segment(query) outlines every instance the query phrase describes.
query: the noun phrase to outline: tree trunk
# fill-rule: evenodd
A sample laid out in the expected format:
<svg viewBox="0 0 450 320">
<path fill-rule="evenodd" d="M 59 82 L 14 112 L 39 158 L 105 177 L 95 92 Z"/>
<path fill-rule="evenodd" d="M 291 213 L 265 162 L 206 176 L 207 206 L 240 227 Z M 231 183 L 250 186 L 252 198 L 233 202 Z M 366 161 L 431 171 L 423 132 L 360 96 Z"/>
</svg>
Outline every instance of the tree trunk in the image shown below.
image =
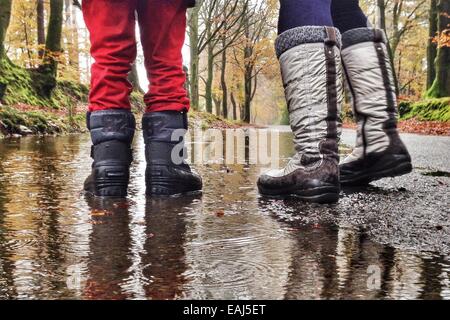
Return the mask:
<svg viewBox="0 0 450 320">
<path fill-rule="evenodd" d="M 244 103 L 243 118 L 242 120 L 246 123 L 250 123 L 251 110 L 252 90 L 252 74 L 253 68 L 251 59 L 252 55 L 252 48 L 248 46 L 244 49 L 244 59 L 245 63 L 244 68 Z"/>
<path fill-rule="evenodd" d="M 246 123 L 250 123 L 251 104 L 252 86 L 252 81 L 251 72 L 248 66 L 246 69 L 244 76 L 244 110 L 243 118 L 242 120 Z"/>
<path fill-rule="evenodd" d="M 209 43 L 207 47 L 207 77 L 205 85 L 205 102 L 206 112 L 211 113 L 213 108 L 212 101 L 213 103 L 212 91 L 214 72 L 214 58 L 213 53 L 214 55 L 213 49 L 214 49 L 211 43 Z"/>
<path fill-rule="evenodd" d="M 234 97 L 234 93 L 232 92 L 231 91 L 230 99 L 232 104 L 233 110 L 233 120 L 237 120 L 237 104 Z"/>
<path fill-rule="evenodd" d="M 35 70 L 30 71 L 35 89 L 41 96 L 49 98 L 53 90 L 57 84 L 57 80 L 58 60 L 62 50 L 61 44 L 62 36 L 63 17 L 64 7 L 64 0 L 50 0 L 50 14 L 45 47 L 45 51 L 42 64 Z"/>
<path fill-rule="evenodd" d="M 377 0 L 377 2 L 379 13 L 379 27 L 384 30 L 386 31 L 386 21 L 385 4 L 385 0 Z"/>
<path fill-rule="evenodd" d="M 128 79 L 132 85 L 133 86 L 133 90 L 142 93 L 144 93 L 141 87 L 138 74 L 136 61 L 134 62 L 132 66 L 131 71 L 129 74 Z"/>
<path fill-rule="evenodd" d="M 190 75 L 190 95 L 191 105 L 194 110 L 199 110 L 199 58 L 198 47 L 199 25 L 199 6 L 189 10 L 189 31 L 190 53 L 190 58 L 191 58 L 189 71 Z"/>
<path fill-rule="evenodd" d="M 185 75 L 185 79 L 184 88 L 186 91 L 188 97 L 190 100 L 190 81 L 189 68 L 185 65 L 183 65 L 183 71 Z"/>
<path fill-rule="evenodd" d="M 73 4 L 73 0 L 64 0 L 65 12 L 65 21 L 64 23 L 67 29 L 66 33 L 66 43 L 68 51 L 69 64 L 74 74 L 74 77 L 78 82 L 80 77 L 79 70 L 79 49 L 78 32 L 76 16 L 76 8 Z"/>
<path fill-rule="evenodd" d="M 6 52 L 4 44 L 4 42 L 9 24 L 11 15 L 11 10 L 12 0 L 0 0 L 0 60 L 4 56 Z"/>
<path fill-rule="evenodd" d="M 38 52 L 39 58 L 42 59 L 44 55 L 45 49 L 44 51 L 45 45 L 45 23 L 44 4 L 44 0 L 37 0 L 37 34 L 38 48 L 39 46 Z"/>
<path fill-rule="evenodd" d="M 222 99 L 222 108 L 223 116 L 226 120 L 228 117 L 228 90 L 226 80 L 226 71 L 227 55 L 227 51 L 225 48 L 222 52 L 221 73 L 221 79 Z M 222 39 L 222 44 L 224 45 L 226 40 L 225 36 L 223 36 Z"/>
<path fill-rule="evenodd" d="M 398 17 L 394 8 L 394 15 L 393 19 L 394 29 L 394 43 L 393 47 L 388 39 L 387 44 L 387 48 L 391 63 L 392 71 L 396 93 L 397 97 L 399 94 L 399 88 L 398 77 L 396 72 L 395 63 L 395 52 L 398 45 Z M 377 4 L 379 13 L 379 28 L 385 31 L 387 37 L 386 18 L 386 0 L 377 0 Z"/>
<path fill-rule="evenodd" d="M 62 33 L 63 15 L 63 11 L 64 5 L 63 0 L 50 0 L 50 15 L 48 28 L 46 42 L 45 55 L 44 60 L 44 64 L 49 67 L 49 71 L 55 78 L 57 73 L 58 57 L 62 50 L 61 43 Z"/>
<path fill-rule="evenodd" d="M 220 116 L 221 114 L 221 106 L 222 102 L 220 98 L 218 97 L 220 96 L 214 95 L 213 96 L 213 100 L 215 105 L 216 111 L 216 115 Z"/>
<path fill-rule="evenodd" d="M 427 66 L 428 70 L 427 75 L 427 90 L 431 88 L 436 77 L 436 73 L 435 62 L 437 55 L 437 44 L 433 41 L 437 34 L 438 30 L 438 19 L 437 4 L 437 0 L 431 0 L 430 10 L 429 15 L 429 36 L 427 50 Z"/>
<path fill-rule="evenodd" d="M 446 44 L 443 43 L 438 46 L 436 62 L 436 77 L 432 86 L 426 95 L 429 97 L 438 98 L 450 96 L 450 47 Z M 438 18 L 438 31 L 440 36 L 446 35 L 447 37 L 450 36 L 450 31 L 448 27 L 450 23 L 450 0 L 438 0 L 438 4 L 437 6 L 439 15 Z"/>
</svg>

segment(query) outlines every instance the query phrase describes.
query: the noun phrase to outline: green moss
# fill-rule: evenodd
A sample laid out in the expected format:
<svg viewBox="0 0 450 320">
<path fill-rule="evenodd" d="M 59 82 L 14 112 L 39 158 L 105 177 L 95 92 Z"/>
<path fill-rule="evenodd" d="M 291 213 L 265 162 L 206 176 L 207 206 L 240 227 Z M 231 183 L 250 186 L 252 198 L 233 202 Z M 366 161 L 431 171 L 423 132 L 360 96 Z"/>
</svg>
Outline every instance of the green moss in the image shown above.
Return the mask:
<svg viewBox="0 0 450 320">
<path fill-rule="evenodd" d="M 446 122 L 450 121 L 450 96 L 449 98 L 435 99 L 429 99 L 417 102 L 401 102 L 399 105 L 399 112 L 400 118 L 405 120 L 415 118 L 421 121 L 441 121 Z"/>
<path fill-rule="evenodd" d="M 130 96 L 130 101 L 135 113 L 143 113 L 145 110 L 146 106 L 144 102 L 144 98 L 143 94 L 137 91 L 133 91 Z"/>
<path fill-rule="evenodd" d="M 226 119 L 224 119 L 216 115 L 210 113 L 191 110 L 188 114 L 189 116 L 189 124 L 191 128 L 197 127 L 204 129 L 215 127 L 231 127 L 240 126 L 239 122 Z"/>
<path fill-rule="evenodd" d="M 58 81 L 56 86 L 49 96 L 43 94 L 39 90 L 40 86 L 38 83 L 46 80 L 40 78 L 36 70 L 29 70 L 16 66 L 8 59 L 0 59 L 0 100 L 3 104 L 10 105 L 14 105 L 20 103 L 35 106 L 41 106 L 55 109 L 70 108 L 79 103 L 87 101 L 88 94 L 88 90 L 87 86 L 78 83 L 67 81 Z"/>
<path fill-rule="evenodd" d="M 289 112 L 287 107 L 285 108 L 283 108 L 280 118 L 278 122 L 281 125 L 289 125 Z"/>
<path fill-rule="evenodd" d="M 11 134 L 21 134 L 22 132 L 21 126 L 25 127 L 30 130 L 34 134 L 57 134 L 81 131 L 84 126 L 85 119 L 84 115 L 78 115 L 71 119 L 67 118 L 62 118 L 48 112 L 35 111 L 27 112 L 21 112 L 9 107 L 0 107 L 0 130 L 4 135 Z"/>
</svg>

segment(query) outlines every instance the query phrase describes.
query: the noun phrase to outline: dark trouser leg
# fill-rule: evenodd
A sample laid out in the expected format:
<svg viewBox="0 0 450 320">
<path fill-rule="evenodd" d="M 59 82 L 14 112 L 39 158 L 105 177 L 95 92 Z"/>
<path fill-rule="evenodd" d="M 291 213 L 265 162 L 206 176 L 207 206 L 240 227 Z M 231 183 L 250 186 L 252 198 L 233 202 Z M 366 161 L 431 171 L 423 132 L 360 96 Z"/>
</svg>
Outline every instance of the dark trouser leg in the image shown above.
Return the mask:
<svg viewBox="0 0 450 320">
<path fill-rule="evenodd" d="M 280 0 L 280 9 L 278 27 L 278 33 L 280 34 L 285 31 L 294 28 L 304 26 L 333 26 L 333 23 L 330 10 L 331 0 Z"/>
<path fill-rule="evenodd" d="M 339 29 L 340 33 L 344 33 L 349 30 L 357 28 L 365 27 L 369 27 L 368 19 L 362 10 L 359 5 L 359 0 L 332 0 L 331 7 L 331 12 L 334 26 Z"/>
</svg>

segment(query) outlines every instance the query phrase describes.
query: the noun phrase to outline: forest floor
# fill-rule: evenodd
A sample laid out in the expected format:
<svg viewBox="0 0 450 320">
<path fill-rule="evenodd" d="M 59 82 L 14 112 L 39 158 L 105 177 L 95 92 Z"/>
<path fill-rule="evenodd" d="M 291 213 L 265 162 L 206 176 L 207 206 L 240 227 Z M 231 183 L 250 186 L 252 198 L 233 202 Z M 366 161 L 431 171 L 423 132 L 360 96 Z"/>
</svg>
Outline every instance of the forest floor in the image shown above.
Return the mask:
<svg viewBox="0 0 450 320">
<path fill-rule="evenodd" d="M 72 115 L 70 118 L 67 109 L 50 109 L 46 107 L 36 106 L 21 103 L 11 106 L 4 106 L 0 105 L 0 138 L 8 136 L 16 137 L 28 135 L 64 134 L 71 133 L 79 133 L 86 132 L 85 117 L 87 106 L 81 103 L 72 109 Z M 189 114 L 189 122 L 190 128 L 196 128 L 207 129 L 211 128 L 220 129 L 224 129 L 246 127 L 258 127 L 254 125 L 245 124 L 239 121 L 227 120 L 212 114 L 204 112 L 191 111 Z M 142 113 L 136 110 L 136 118 L 139 119 Z M 140 121 L 137 121 L 139 127 Z"/>
<path fill-rule="evenodd" d="M 0 105 L 0 137 L 11 136 L 16 137 L 35 134 L 39 135 L 52 134 L 81 133 L 86 131 L 85 120 L 85 114 L 88 107 L 84 104 L 80 104 L 73 108 L 71 117 L 69 117 L 67 109 L 52 109 L 20 103 L 10 107 Z M 409 119 L 400 119 L 398 127 L 401 132 L 429 135 L 450 136 L 450 121 L 421 121 L 414 118 Z M 220 129 L 238 128 L 247 126 L 254 127 L 260 127 L 262 126 L 244 124 L 242 122 L 224 119 L 215 115 L 203 112 L 191 111 L 189 115 L 190 128 L 196 128 L 207 129 L 211 128 Z M 356 129 L 356 124 L 350 119 L 344 119 L 343 127 L 347 128 Z M 137 112 L 137 118 L 141 117 Z"/>
<path fill-rule="evenodd" d="M 398 124 L 399 131 L 403 133 L 412 133 L 426 135 L 446 136 L 450 136 L 450 122 L 436 121 L 421 121 L 414 118 L 405 120 L 401 119 Z M 349 120 L 345 120 L 343 124 L 344 128 L 356 129 L 356 124 Z"/>
</svg>

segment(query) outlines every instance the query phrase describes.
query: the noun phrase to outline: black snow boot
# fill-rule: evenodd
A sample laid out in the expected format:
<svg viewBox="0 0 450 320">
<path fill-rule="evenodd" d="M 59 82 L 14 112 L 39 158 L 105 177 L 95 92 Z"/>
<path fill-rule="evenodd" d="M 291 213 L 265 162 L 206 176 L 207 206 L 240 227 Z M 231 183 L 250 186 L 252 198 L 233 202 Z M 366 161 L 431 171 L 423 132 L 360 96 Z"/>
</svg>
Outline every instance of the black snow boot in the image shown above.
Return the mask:
<svg viewBox="0 0 450 320">
<path fill-rule="evenodd" d="M 166 196 L 193 192 L 202 190 L 202 180 L 200 176 L 192 171 L 190 167 L 185 161 L 186 153 L 184 138 L 187 130 L 187 114 L 184 112 L 170 111 L 156 112 L 148 113 L 143 116 L 142 125 L 145 144 L 145 151 L 147 163 L 146 176 L 146 194 L 149 196 Z"/>
<path fill-rule="evenodd" d="M 91 151 L 91 156 L 94 160 L 92 167 L 92 173 L 86 180 L 84 184 L 84 190 L 96 196 L 107 197 L 126 197 L 129 180 L 129 170 L 132 160 L 132 155 L 131 144 L 134 136 L 135 128 L 135 120 L 134 116 L 130 111 L 121 109 L 116 110 L 105 110 L 88 113 L 87 118 L 87 125 L 90 132 L 93 144 Z"/>
</svg>

